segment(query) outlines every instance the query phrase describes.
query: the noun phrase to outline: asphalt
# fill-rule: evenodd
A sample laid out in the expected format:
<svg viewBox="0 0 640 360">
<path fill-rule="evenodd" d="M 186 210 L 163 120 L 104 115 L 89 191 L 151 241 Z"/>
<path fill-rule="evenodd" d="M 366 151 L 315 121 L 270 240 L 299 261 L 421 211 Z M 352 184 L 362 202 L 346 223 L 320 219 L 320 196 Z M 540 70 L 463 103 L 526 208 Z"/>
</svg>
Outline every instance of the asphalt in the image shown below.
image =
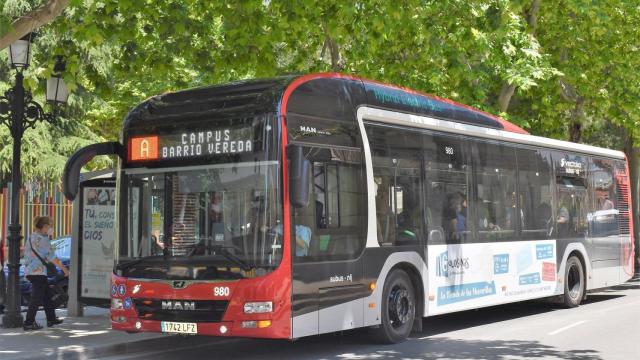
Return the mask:
<svg viewBox="0 0 640 360">
<path fill-rule="evenodd" d="M 636 277 L 632 282 L 590 295 L 588 300 L 578 308 L 567 309 L 557 304 L 534 301 L 511 304 L 426 318 L 423 322 L 424 330 L 420 333 L 415 333 L 404 343 L 392 345 L 382 345 L 374 343 L 365 329 L 299 339 L 293 342 L 243 339 L 192 338 L 192 343 L 182 345 L 183 339 L 167 339 L 162 349 L 150 348 L 145 351 L 124 353 L 104 358 L 105 360 L 144 359 L 164 360 L 175 359 L 279 359 L 355 360 L 366 359 L 389 360 L 440 359 L 485 359 L 490 360 L 539 359 L 596 360 L 623 360 L 640 359 L 640 277 Z"/>
<path fill-rule="evenodd" d="M 328 359 L 345 360 L 368 359 L 536 359 L 623 360 L 640 359 L 640 275 L 628 283 L 590 295 L 586 303 L 575 309 L 566 309 L 558 305 L 537 301 L 512 304 L 425 318 L 422 333 L 415 333 L 404 343 L 392 345 L 380 345 L 372 342 L 367 331 L 363 329 L 286 341 L 217 338 L 197 336 L 175 336 L 151 333 L 129 334 L 111 330 L 108 321 L 108 310 L 96 308 L 86 308 L 86 317 L 68 318 L 64 310 L 59 310 L 59 316 L 66 318 L 64 324 L 53 328 L 26 333 L 20 329 L 0 329 L 0 359 L 150 359 L 158 360 L 195 358 L 202 359 Z M 40 312 L 40 323 L 45 322 Z"/>
<path fill-rule="evenodd" d="M 79 359 L 98 358 L 114 354 L 132 352 L 149 348 L 151 342 L 168 337 L 162 334 L 147 333 L 139 334 L 130 334 L 111 330 L 110 326 L 108 309 L 92 307 L 85 307 L 85 317 L 68 317 L 64 308 L 56 310 L 58 316 L 64 319 L 64 323 L 51 328 L 47 328 L 43 311 L 39 311 L 35 321 L 46 327 L 42 330 L 26 332 L 21 328 L 13 329 L 0 328 L 0 360 L 49 358 L 64 359 Z"/>
</svg>

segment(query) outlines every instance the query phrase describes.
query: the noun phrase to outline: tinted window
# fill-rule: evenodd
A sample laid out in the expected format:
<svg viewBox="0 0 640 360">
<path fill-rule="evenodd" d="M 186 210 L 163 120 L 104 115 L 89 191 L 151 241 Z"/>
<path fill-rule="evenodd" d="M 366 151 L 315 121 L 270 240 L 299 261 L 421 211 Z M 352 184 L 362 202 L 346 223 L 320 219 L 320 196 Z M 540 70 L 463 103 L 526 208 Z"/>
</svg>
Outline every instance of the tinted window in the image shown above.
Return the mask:
<svg viewBox="0 0 640 360">
<path fill-rule="evenodd" d="M 517 229 L 521 226 L 522 214 L 518 206 L 518 201 L 516 191 L 516 161 L 514 147 L 479 141 L 474 144 L 473 154 L 474 162 L 474 174 L 476 182 L 475 191 L 475 206 L 478 223 L 478 235 L 480 240 L 514 240 Z"/>
<path fill-rule="evenodd" d="M 376 126 L 367 126 L 367 133 L 371 147 L 376 198 L 377 237 L 381 246 L 417 244 L 422 237 L 422 228 L 423 220 L 421 198 L 421 146 L 422 140 L 420 134 L 409 131 Z"/>
<path fill-rule="evenodd" d="M 426 210 L 429 244 L 458 243 L 469 240 L 471 232 L 469 214 L 467 210 L 469 193 L 470 171 L 463 146 L 459 137 L 433 134 L 423 136 L 424 144 Z"/>
<path fill-rule="evenodd" d="M 357 150 L 333 149 L 314 147 L 305 147 L 305 154 L 312 164 L 312 176 L 310 180 L 311 196 L 308 207 L 302 208 L 294 208 L 295 250 L 294 258 L 299 261 L 337 260 L 355 258 L 360 254 L 364 246 L 364 230 L 366 222 L 366 185 L 361 160 L 361 152 Z"/>
<path fill-rule="evenodd" d="M 517 149 L 518 175 L 518 197 L 521 210 L 522 220 L 521 219 L 522 226 L 521 235 L 523 239 L 531 240 L 538 239 L 544 239 L 549 237 L 554 227 L 554 223 L 552 215 L 552 167 L 549 153 L 541 150 Z"/>
<path fill-rule="evenodd" d="M 71 246 L 71 238 L 65 237 L 63 238 L 55 239 L 52 243 L 52 247 L 55 251 L 56 255 L 59 259 L 68 259 L 70 258 Z"/>
<path fill-rule="evenodd" d="M 618 219 L 619 212 L 618 208 L 614 175 L 614 163 L 612 160 L 598 159 L 593 159 L 589 167 L 588 174 L 588 182 L 594 194 L 594 198 L 592 210 L 588 214 L 589 235 L 593 236 L 607 236 L 619 234 Z"/>
<path fill-rule="evenodd" d="M 556 196 L 556 222 L 557 236 L 559 239 L 566 238 L 581 238 L 585 236 L 587 225 L 588 197 L 586 176 L 587 162 L 585 157 L 559 152 L 554 152 L 552 156 L 554 163 L 557 195 Z"/>
</svg>

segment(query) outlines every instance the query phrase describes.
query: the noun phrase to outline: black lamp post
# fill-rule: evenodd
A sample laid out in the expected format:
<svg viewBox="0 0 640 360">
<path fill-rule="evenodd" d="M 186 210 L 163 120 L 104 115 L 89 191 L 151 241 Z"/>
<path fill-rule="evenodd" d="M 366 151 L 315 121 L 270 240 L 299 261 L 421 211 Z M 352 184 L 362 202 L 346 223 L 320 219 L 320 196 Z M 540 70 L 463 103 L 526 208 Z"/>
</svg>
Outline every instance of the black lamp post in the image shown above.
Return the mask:
<svg viewBox="0 0 640 360">
<path fill-rule="evenodd" d="M 68 92 L 66 86 L 61 77 L 61 73 L 64 69 L 64 62 L 62 57 L 57 57 L 53 77 L 47 81 L 47 101 L 53 104 L 54 110 L 53 114 L 46 113 L 41 106 L 33 100 L 31 92 L 25 89 L 23 85 L 23 70 L 29 67 L 32 34 L 29 34 L 9 46 L 9 58 L 11 67 L 16 70 L 15 85 L 0 97 L 0 121 L 9 127 L 13 142 L 12 187 L 9 233 L 7 237 L 9 250 L 7 265 L 8 269 L 6 308 L 1 324 L 6 328 L 22 327 L 23 320 L 20 310 L 20 300 L 21 294 L 19 283 L 21 228 L 19 221 L 19 195 L 22 181 L 20 168 L 21 146 L 23 134 L 29 128 L 34 128 L 37 123 L 44 120 L 52 124 L 55 120 L 57 106 L 67 102 Z"/>
</svg>

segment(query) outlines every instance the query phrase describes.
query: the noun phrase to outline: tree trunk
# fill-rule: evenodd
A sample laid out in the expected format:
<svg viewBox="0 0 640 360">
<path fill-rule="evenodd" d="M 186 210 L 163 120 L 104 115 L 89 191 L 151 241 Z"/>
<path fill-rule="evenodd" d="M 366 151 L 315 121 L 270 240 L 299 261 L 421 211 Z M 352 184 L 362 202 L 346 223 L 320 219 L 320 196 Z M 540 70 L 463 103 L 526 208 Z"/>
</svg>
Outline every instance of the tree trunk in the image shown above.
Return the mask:
<svg viewBox="0 0 640 360">
<path fill-rule="evenodd" d="M 67 7 L 69 0 L 48 0 L 45 4 L 18 18 L 12 24 L 12 29 L 0 36 L 0 50 L 5 48 L 15 41 L 23 37 L 29 33 L 44 25 L 49 23 L 61 14 L 63 10 Z"/>
<path fill-rule="evenodd" d="M 511 100 L 515 92 L 516 86 L 505 81 L 504 80 L 499 96 L 498 101 L 498 105 L 501 112 L 507 112 Z M 529 32 L 534 35 L 537 24 L 537 18 L 540 8 L 541 0 L 533 0 L 530 7 L 525 11 L 524 16 L 526 18 L 529 28 Z"/>
<path fill-rule="evenodd" d="M 625 145 L 624 150 L 628 160 L 631 194 L 631 205 L 633 229 L 633 235 L 635 242 L 635 265 L 637 269 L 640 264 L 640 195 L 640 147 L 636 147 L 633 140 L 633 135 L 627 130 L 623 128 Z"/>
<path fill-rule="evenodd" d="M 333 38 L 332 38 L 327 34 L 325 34 L 325 38 L 321 55 L 324 58 L 327 48 L 329 51 L 330 59 L 331 63 L 331 67 L 332 71 L 337 72 L 341 71 L 343 66 L 342 63 L 342 59 L 339 51 L 339 47 Z"/>
<path fill-rule="evenodd" d="M 534 33 L 537 26 L 537 23 L 538 15 L 541 3 L 541 0 L 533 0 L 531 6 L 526 10 L 525 14 L 530 30 L 531 33 Z"/>
<path fill-rule="evenodd" d="M 504 82 L 499 96 L 498 101 L 499 108 L 501 112 L 507 112 L 510 102 L 511 99 L 514 93 L 516 88 L 515 85 L 510 84 L 506 82 Z"/>
<path fill-rule="evenodd" d="M 582 120 L 584 116 L 583 108 L 584 102 L 584 98 L 579 96 L 576 101 L 574 109 L 571 116 L 571 122 L 569 126 L 569 141 L 577 143 L 581 142 L 582 130 Z"/>
</svg>

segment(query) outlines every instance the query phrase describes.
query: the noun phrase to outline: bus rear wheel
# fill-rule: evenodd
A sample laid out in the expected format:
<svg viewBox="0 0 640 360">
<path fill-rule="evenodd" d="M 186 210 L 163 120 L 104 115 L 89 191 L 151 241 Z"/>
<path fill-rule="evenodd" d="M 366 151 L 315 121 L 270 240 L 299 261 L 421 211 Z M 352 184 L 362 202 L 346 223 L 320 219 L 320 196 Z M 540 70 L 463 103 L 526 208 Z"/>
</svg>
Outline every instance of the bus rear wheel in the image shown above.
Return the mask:
<svg viewBox="0 0 640 360">
<path fill-rule="evenodd" d="M 568 258 L 565 268 L 564 285 L 564 305 L 570 308 L 579 306 L 584 296 L 585 287 L 585 276 L 581 262 L 575 255 Z"/>
<path fill-rule="evenodd" d="M 415 291 L 408 275 L 403 270 L 393 270 L 386 279 L 383 290 L 381 308 L 381 325 L 373 330 L 375 339 L 383 343 L 397 343 L 405 340 L 411 332 L 415 317 L 416 301 Z"/>
</svg>

